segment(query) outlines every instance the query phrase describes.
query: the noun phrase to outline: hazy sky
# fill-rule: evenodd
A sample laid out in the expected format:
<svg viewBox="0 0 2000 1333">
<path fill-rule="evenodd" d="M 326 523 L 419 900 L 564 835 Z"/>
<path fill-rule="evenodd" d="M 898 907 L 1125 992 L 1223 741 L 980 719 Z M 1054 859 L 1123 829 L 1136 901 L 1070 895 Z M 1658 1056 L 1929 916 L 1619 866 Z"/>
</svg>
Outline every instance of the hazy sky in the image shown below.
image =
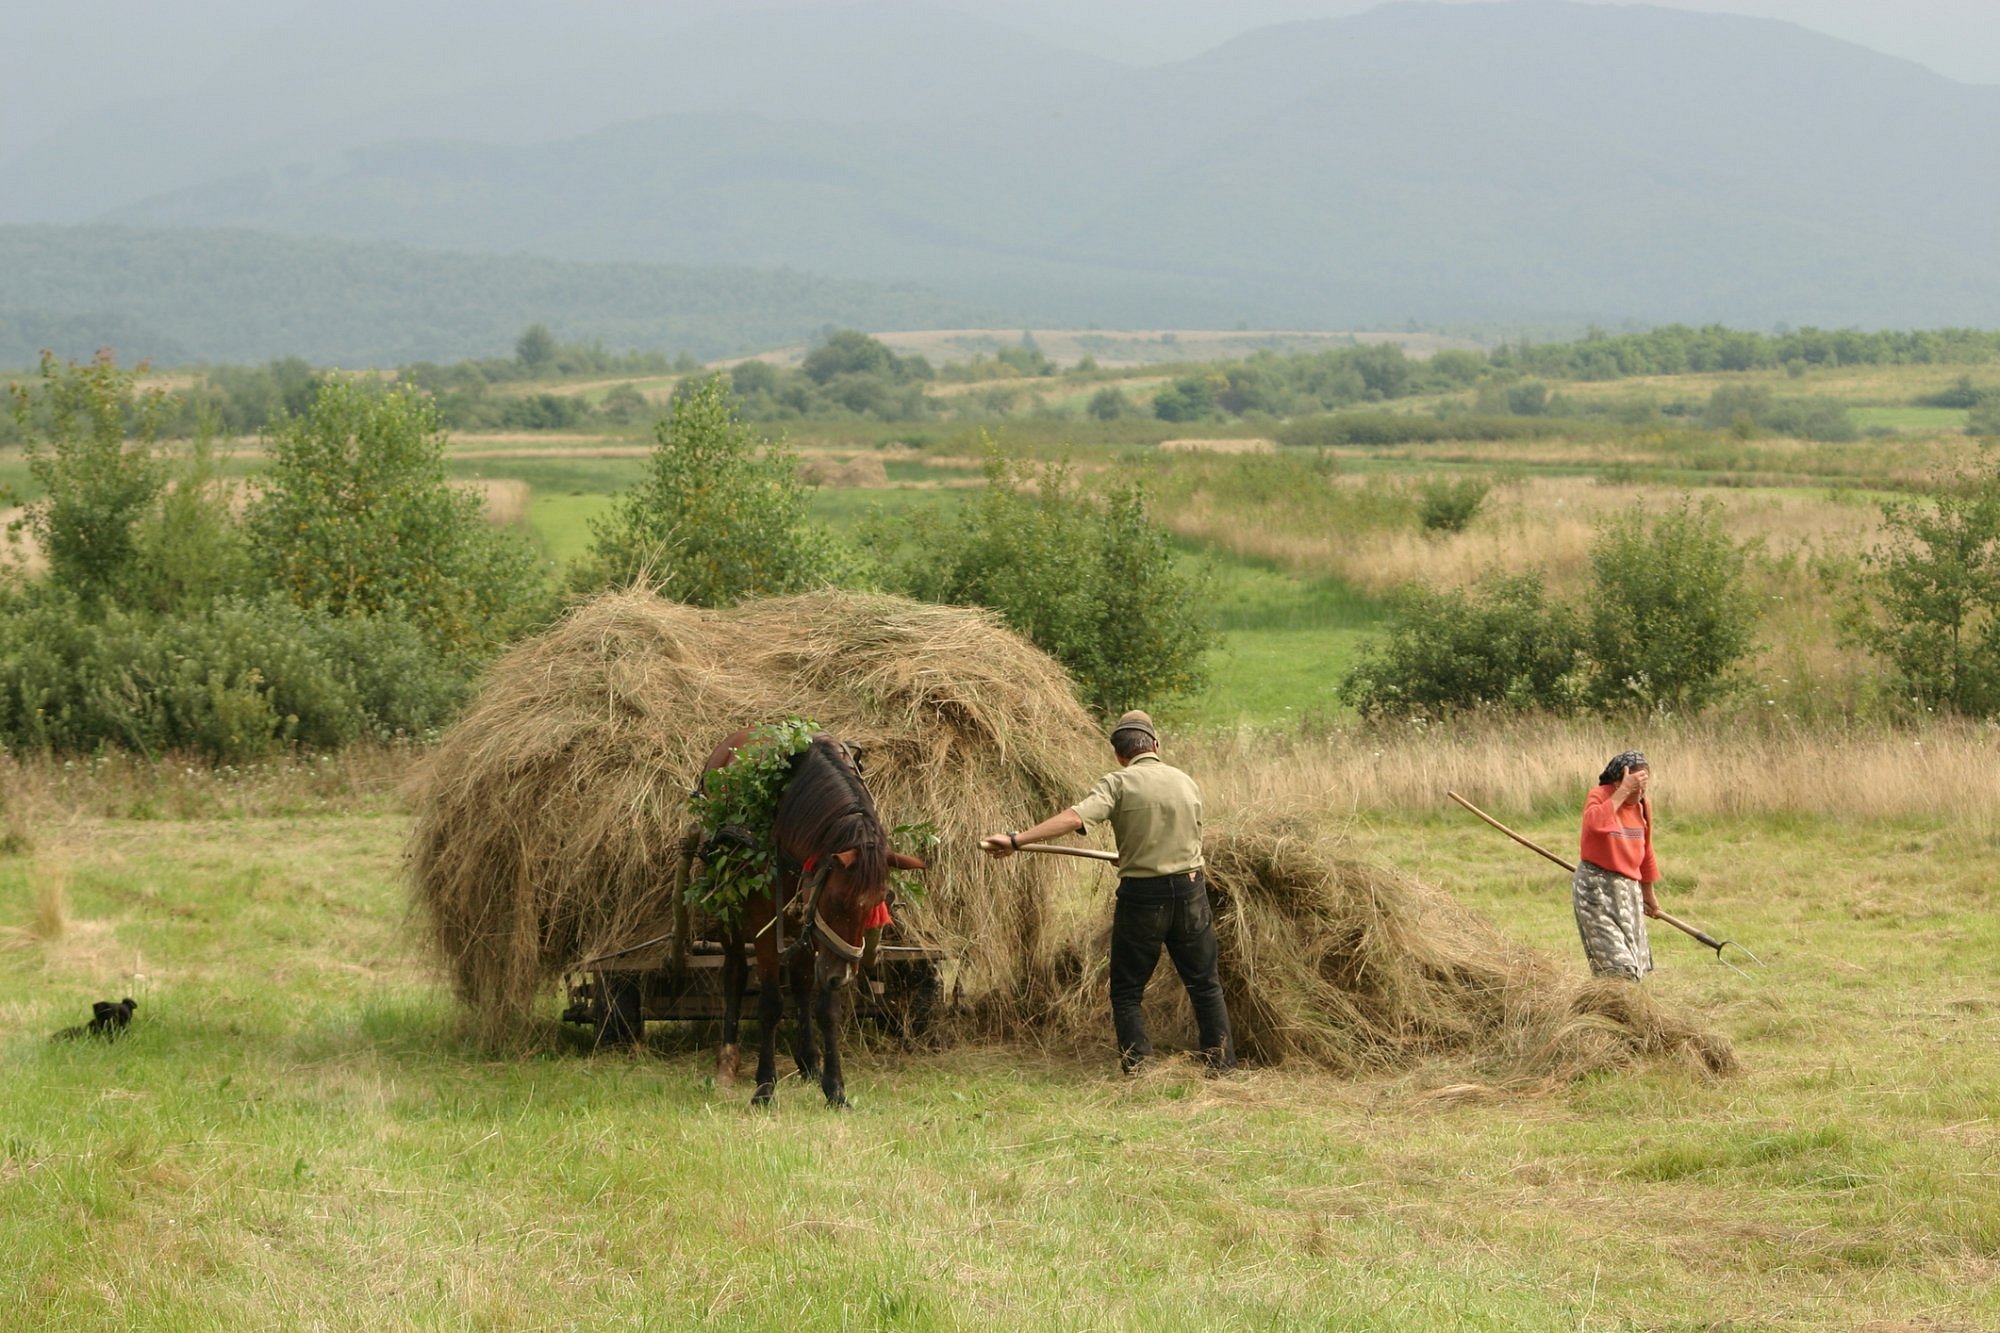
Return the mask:
<svg viewBox="0 0 2000 1333">
<path fill-rule="evenodd" d="M 251 36 L 280 29 L 308 10 L 341 12 L 349 0 L 59 0 L 55 3 L 11 5 L 0 50 L 0 160 L 92 108 L 188 86 L 224 65 Z M 1374 7 L 1374 0 L 972 0 L 930 0 L 959 7 L 1071 46 L 1137 64 L 1189 57 L 1244 30 L 1276 22 L 1347 14 Z M 1749 14 L 1785 20 L 1919 62 L 1960 81 L 2000 84 L 2000 0 L 1656 0 L 1671 8 Z M 406 0 L 395 8 L 406 15 L 445 10 L 468 22 L 494 24 L 529 10 L 571 14 L 577 22 L 661 22 L 673 15 L 747 6 L 755 0 Z M 773 8 L 851 3 L 855 0 L 768 0 Z M 1630 0 L 1585 0 L 1590 3 L 1634 3 Z"/>
</svg>

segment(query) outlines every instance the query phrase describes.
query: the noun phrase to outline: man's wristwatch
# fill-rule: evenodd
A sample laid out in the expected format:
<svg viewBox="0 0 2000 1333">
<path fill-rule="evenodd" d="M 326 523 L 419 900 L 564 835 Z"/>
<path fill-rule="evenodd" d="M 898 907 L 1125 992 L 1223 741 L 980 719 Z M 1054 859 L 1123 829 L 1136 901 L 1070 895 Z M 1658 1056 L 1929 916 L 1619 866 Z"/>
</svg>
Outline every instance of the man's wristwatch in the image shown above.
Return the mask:
<svg viewBox="0 0 2000 1333">
<path fill-rule="evenodd" d="M 1012 850 L 1016 851 L 1020 851 L 1019 833 L 1010 831 L 1007 835 Z"/>
</svg>

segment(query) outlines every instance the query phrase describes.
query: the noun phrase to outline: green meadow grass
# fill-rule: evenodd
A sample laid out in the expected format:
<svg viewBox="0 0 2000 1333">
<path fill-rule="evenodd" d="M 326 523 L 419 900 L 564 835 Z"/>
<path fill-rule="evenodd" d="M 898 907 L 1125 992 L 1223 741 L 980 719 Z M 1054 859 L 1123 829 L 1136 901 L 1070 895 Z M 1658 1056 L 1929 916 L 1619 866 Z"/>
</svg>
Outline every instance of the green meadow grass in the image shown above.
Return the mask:
<svg viewBox="0 0 2000 1333">
<path fill-rule="evenodd" d="M 1256 1069 L 1217 1083 L 1172 1066 L 1131 1082 L 1110 1074 L 1108 1053 L 969 1045 L 928 1054 L 863 1042 L 848 1061 L 854 1112 L 830 1113 L 812 1087 L 787 1079 L 768 1113 L 711 1080 L 710 1034 L 660 1029 L 644 1054 L 497 1056 L 468 1045 L 422 951 L 397 873 L 407 819 L 390 798 L 244 801 L 234 817 L 124 819 L 104 811 L 177 809 L 171 795 L 140 794 L 38 809 L 32 854 L 0 858 L 0 1296 L 0 1325 L 55 1328 L 420 1327 L 1632 1329 L 1673 1328 L 1983 1328 L 2000 1321 L 2000 978 L 2000 917 L 1986 885 L 1993 835 L 1925 822 L 1678 820 L 1661 814 L 1667 906 L 1757 949 L 1768 965 L 1746 982 L 1688 941 L 1656 929 L 1656 996 L 1734 1038 L 1745 1072 L 1714 1084 L 1662 1069 L 1506 1093 L 1451 1063 L 1350 1082 L 1303 1069 Z M 1468 817 L 1416 812 L 1347 824 L 1351 853 L 1416 874 L 1580 969 L 1561 875 Z M 122 993 L 141 1000 L 126 1041 L 50 1043 L 46 1034 Z M 1573 835 L 1570 815 L 1522 816 L 1523 832 L 1553 846 Z M 60 935 L 31 931 L 55 883 L 66 885 Z"/>
<path fill-rule="evenodd" d="M 1856 425 L 1864 429 L 1881 427 L 1899 431 L 1963 431 L 1970 415 L 1965 409 L 1911 406 L 1860 406 L 1849 408 L 1849 415 Z"/>
<path fill-rule="evenodd" d="M 1209 683 L 1203 692 L 1164 711 L 1178 723 L 1205 727 L 1285 724 L 1346 711 L 1333 691 L 1381 620 L 1385 609 L 1333 579 L 1306 579 L 1288 575 L 1263 562 L 1189 550 L 1184 557 L 1190 570 L 1203 580 L 1206 597 L 1212 602 L 1219 642 L 1209 655 Z"/>
</svg>

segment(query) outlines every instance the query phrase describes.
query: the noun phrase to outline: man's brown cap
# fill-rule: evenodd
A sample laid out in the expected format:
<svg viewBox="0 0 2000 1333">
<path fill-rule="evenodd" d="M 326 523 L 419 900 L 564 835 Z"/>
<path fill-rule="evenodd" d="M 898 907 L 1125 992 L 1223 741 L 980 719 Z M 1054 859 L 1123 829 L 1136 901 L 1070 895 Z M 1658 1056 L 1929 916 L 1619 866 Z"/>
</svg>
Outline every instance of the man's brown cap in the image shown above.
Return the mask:
<svg viewBox="0 0 2000 1333">
<path fill-rule="evenodd" d="M 1113 727 L 1111 733 L 1114 738 L 1121 732 L 1135 731 L 1144 735 L 1157 746 L 1158 738 L 1151 718 L 1145 711 L 1133 710 L 1120 715 Z"/>
</svg>

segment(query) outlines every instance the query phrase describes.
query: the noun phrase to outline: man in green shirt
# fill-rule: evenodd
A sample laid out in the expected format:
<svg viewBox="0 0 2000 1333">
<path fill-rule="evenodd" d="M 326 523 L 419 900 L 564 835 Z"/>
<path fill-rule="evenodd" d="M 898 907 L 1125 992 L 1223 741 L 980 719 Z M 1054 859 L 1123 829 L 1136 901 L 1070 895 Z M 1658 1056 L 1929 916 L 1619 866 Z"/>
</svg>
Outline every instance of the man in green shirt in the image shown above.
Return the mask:
<svg viewBox="0 0 2000 1333">
<path fill-rule="evenodd" d="M 1202 797 L 1191 777 L 1159 759 L 1157 735 L 1149 715 L 1135 710 L 1118 718 L 1110 739 L 1121 769 L 1105 774 L 1079 803 L 1026 830 L 988 836 L 980 845 L 988 854 L 1001 859 L 1027 845 L 1110 822 L 1118 848 L 1120 877 L 1111 942 L 1110 997 L 1122 1068 L 1131 1073 L 1152 1055 L 1141 1002 L 1164 946 L 1187 990 L 1199 1026 L 1203 1061 L 1218 1072 L 1235 1066 L 1235 1054 L 1218 968 L 1218 951 L 1201 854 Z"/>
</svg>

